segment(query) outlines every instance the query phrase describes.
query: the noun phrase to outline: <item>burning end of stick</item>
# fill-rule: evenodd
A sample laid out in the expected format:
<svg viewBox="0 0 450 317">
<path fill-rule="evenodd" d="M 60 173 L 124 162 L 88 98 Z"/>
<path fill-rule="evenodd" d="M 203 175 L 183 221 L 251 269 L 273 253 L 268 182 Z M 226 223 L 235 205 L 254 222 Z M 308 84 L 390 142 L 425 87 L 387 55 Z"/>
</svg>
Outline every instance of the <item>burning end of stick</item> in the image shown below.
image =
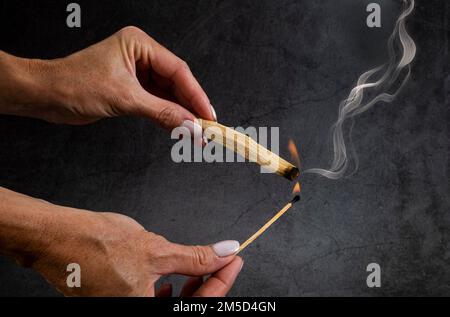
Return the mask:
<svg viewBox="0 0 450 317">
<path fill-rule="evenodd" d="M 287 178 L 287 179 L 292 181 L 298 178 L 300 174 L 300 172 L 298 168 L 294 166 L 294 167 L 291 168 L 285 171 L 282 175 L 283 177 Z"/>
<path fill-rule="evenodd" d="M 301 166 L 300 157 L 296 146 L 293 140 L 289 140 L 288 148 L 292 159 L 297 165 L 299 169 Z M 291 203 L 295 203 L 299 201 L 300 201 L 301 197 L 300 194 L 301 190 L 301 186 L 299 182 L 296 182 L 296 183 L 292 191 L 292 195 L 294 196 L 291 202 Z"/>
</svg>

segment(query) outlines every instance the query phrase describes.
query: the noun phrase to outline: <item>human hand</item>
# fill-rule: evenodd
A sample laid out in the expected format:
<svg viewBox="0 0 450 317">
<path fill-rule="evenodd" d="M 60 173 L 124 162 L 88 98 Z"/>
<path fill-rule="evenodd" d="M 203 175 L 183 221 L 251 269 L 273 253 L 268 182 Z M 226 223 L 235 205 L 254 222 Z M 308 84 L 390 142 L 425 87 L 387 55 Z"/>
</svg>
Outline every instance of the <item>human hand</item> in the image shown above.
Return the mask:
<svg viewBox="0 0 450 317">
<path fill-rule="evenodd" d="M 242 267 L 242 259 L 234 255 L 240 245 L 235 241 L 228 241 L 209 246 L 185 246 L 172 243 L 160 236 L 146 231 L 143 227 L 129 217 L 113 213 L 97 213 L 56 206 L 65 209 L 56 212 L 45 238 L 47 242 L 44 248 L 41 247 L 31 265 L 35 269 L 39 272 L 64 295 L 73 296 L 171 296 L 171 286 L 165 285 L 156 293 L 154 284 L 162 275 L 179 274 L 197 277 L 188 279 L 182 291 L 181 296 L 224 296 L 231 288 Z M 81 288 L 68 288 L 66 281 L 68 274 L 65 269 L 69 263 L 78 263 L 81 269 Z M 204 284 L 201 277 L 213 273 Z"/>
<path fill-rule="evenodd" d="M 15 82 L 13 87 L 8 87 L 6 82 L 0 82 L 0 86 L 10 93 L 0 99 L 0 113 L 21 115 L 40 118 L 51 122 L 69 124 L 87 124 L 106 117 L 125 116 L 138 116 L 152 119 L 165 128 L 170 129 L 180 126 L 186 121 L 193 122 L 197 116 L 211 120 L 216 120 L 215 112 L 207 96 L 189 69 L 187 64 L 142 31 L 134 27 L 126 27 L 103 41 L 65 58 L 48 61 L 18 59 L 6 54 L 0 55 L 0 69 L 7 82 Z M 13 105 L 13 109 L 5 109 L 5 104 Z"/>
</svg>

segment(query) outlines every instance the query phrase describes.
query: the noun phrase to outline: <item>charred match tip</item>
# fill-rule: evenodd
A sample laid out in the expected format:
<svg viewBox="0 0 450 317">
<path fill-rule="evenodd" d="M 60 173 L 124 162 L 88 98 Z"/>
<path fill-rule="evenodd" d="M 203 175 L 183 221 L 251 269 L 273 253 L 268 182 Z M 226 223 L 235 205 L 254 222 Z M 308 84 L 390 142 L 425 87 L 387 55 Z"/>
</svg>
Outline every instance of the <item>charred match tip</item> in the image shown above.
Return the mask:
<svg viewBox="0 0 450 317">
<path fill-rule="evenodd" d="M 297 202 L 300 201 L 301 198 L 300 195 L 296 195 L 291 201 L 292 205 L 293 204 Z"/>
<path fill-rule="evenodd" d="M 289 180 L 293 181 L 299 177 L 300 173 L 298 168 L 296 167 L 295 167 L 285 172 L 284 177 L 288 179 Z"/>
</svg>

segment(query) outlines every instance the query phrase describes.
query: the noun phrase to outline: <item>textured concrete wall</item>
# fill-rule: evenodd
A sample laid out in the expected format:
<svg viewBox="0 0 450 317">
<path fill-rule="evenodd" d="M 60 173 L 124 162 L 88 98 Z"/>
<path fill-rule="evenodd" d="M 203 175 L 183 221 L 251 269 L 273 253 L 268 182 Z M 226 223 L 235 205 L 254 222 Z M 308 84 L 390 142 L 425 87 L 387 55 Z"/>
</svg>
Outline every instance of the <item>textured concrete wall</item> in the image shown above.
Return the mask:
<svg viewBox="0 0 450 317">
<path fill-rule="evenodd" d="M 303 175 L 303 201 L 243 253 L 245 265 L 231 295 L 267 296 L 326 295 L 450 295 L 450 252 L 449 179 L 450 129 L 448 45 L 449 2 L 419 0 L 415 12 L 408 22 L 408 27 L 418 46 L 418 54 L 413 66 L 412 78 L 395 102 L 388 104 L 380 103 L 357 119 L 354 131 L 354 146 L 359 155 L 360 169 L 351 177 L 333 181 L 314 175 Z M 83 25 L 79 31 L 65 28 L 65 1 L 1 1 L 0 5 L 0 49 L 22 56 L 46 58 L 60 57 L 100 40 L 124 26 L 131 24 L 139 26 L 187 61 L 212 100 L 221 122 L 228 125 L 279 126 L 283 146 L 291 137 L 299 144 L 305 167 L 328 167 L 331 157 L 329 126 L 336 120 L 338 106 L 361 73 L 386 59 L 386 42 L 400 9 L 400 1 L 382 1 L 382 29 L 368 29 L 365 25 L 367 1 L 336 0 L 266 1 L 81 1 Z M 85 127 L 56 126 L 35 120 L 0 116 L 0 185 L 57 203 L 91 210 L 118 211 L 135 218 L 148 229 L 177 242 L 206 244 L 225 239 L 244 240 L 277 211 L 288 200 L 292 184 L 274 175 L 261 174 L 256 166 L 248 164 L 174 164 L 170 158 L 171 141 L 166 133 L 145 120 L 125 118 L 107 120 Z M 0 295 L 51 295 L 56 294 L 34 271 L 20 268 L 7 258 L 0 258 Z M 382 288 L 370 290 L 366 285 L 366 265 L 372 262 L 380 263 L 382 270 Z"/>
</svg>

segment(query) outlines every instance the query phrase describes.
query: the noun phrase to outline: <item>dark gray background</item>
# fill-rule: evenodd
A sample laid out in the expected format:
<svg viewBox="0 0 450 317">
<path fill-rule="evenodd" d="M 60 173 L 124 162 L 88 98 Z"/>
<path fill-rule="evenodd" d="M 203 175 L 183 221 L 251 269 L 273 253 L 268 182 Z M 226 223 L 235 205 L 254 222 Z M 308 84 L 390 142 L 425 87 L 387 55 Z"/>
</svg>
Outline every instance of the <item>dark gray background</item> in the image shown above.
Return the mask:
<svg viewBox="0 0 450 317">
<path fill-rule="evenodd" d="M 360 158 L 360 169 L 352 177 L 335 181 L 312 175 L 303 175 L 303 201 L 242 254 L 245 260 L 244 268 L 231 293 L 236 296 L 383 295 L 450 295 L 449 166 L 450 136 L 448 33 L 448 1 L 421 0 L 407 25 L 418 46 L 418 55 L 413 64 L 412 78 L 397 100 L 390 104 L 379 104 L 358 118 L 354 131 L 355 146 Z M 82 6 L 82 29 L 68 29 L 65 25 L 67 1 L 41 1 L 0 1 L 1 49 L 20 56 L 46 58 L 62 57 L 98 41 L 127 25 L 139 26 L 188 62 L 214 104 L 221 122 L 231 126 L 280 126 L 283 156 L 288 139 L 292 137 L 299 145 L 305 167 L 328 167 L 331 157 L 329 127 L 336 120 L 339 101 L 346 96 L 359 75 L 386 59 L 386 42 L 401 7 L 399 1 L 375 1 L 382 5 L 382 29 L 370 29 L 365 26 L 367 1 L 340 0 L 242 1 L 78 1 Z M 85 127 L 57 126 L 36 120 L 0 116 L 0 185 L 24 193 L 60 204 L 100 211 L 118 211 L 135 218 L 148 229 L 179 243 L 207 244 L 226 239 L 244 240 L 287 202 L 292 184 L 274 175 L 261 174 L 253 164 L 174 164 L 170 158 L 171 140 L 166 133 L 145 120 L 126 118 L 110 119 Z M 0 295 L 57 295 L 36 272 L 17 267 L 10 259 L 0 258 Z M 380 263 L 382 270 L 382 288 L 370 290 L 366 285 L 366 266 L 372 262 Z"/>
</svg>

